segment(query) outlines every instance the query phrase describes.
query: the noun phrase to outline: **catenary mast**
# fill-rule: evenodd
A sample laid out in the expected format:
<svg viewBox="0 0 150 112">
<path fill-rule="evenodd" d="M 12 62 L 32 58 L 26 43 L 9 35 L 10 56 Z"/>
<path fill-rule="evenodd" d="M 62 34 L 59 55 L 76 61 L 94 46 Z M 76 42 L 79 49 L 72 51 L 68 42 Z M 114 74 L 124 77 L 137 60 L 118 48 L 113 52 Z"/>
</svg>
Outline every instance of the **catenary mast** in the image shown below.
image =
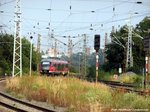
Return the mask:
<svg viewBox="0 0 150 112">
<path fill-rule="evenodd" d="M 21 0 L 16 0 L 16 4 L 15 9 L 16 10 L 15 13 L 15 30 L 14 39 L 14 43 L 13 58 L 13 69 L 12 76 L 14 77 L 18 75 L 20 75 L 21 78 L 22 76 L 22 48 L 21 33 Z"/>
</svg>

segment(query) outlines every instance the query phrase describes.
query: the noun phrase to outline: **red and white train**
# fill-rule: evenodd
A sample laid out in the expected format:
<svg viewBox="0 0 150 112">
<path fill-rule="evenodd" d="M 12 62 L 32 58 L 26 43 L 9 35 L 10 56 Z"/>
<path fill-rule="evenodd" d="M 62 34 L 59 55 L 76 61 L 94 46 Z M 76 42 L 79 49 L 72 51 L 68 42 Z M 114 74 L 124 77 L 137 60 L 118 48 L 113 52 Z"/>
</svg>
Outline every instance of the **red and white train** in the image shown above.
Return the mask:
<svg viewBox="0 0 150 112">
<path fill-rule="evenodd" d="M 61 60 L 57 59 L 42 59 L 41 61 L 40 68 L 40 72 L 41 74 L 54 75 L 67 75 L 69 71 L 68 66 L 68 62 L 66 61 Z"/>
</svg>

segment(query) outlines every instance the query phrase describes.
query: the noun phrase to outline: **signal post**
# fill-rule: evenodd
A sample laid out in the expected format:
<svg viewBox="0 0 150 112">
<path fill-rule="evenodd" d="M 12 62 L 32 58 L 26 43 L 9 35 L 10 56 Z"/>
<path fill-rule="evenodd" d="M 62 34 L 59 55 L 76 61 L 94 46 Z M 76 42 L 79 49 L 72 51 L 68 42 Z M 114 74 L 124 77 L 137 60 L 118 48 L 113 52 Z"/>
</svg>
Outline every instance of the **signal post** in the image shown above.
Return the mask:
<svg viewBox="0 0 150 112">
<path fill-rule="evenodd" d="M 97 85 L 98 75 L 98 70 L 99 62 L 98 61 L 99 57 L 98 52 L 100 48 L 100 35 L 95 35 L 94 40 L 94 48 L 96 52 L 96 83 Z"/>
<path fill-rule="evenodd" d="M 144 86 L 145 88 L 146 86 L 146 89 L 149 84 L 149 80 L 148 77 L 149 79 L 150 69 L 150 29 L 148 29 L 148 36 L 144 37 L 144 44 L 145 58 L 145 74 L 144 81 L 145 79 L 144 83 L 145 81 Z M 145 86 L 145 84 L 146 84 L 146 85 Z"/>
<path fill-rule="evenodd" d="M 98 74 L 98 64 L 99 66 L 98 62 L 99 56 L 98 57 L 98 52 L 96 52 L 96 82 L 97 84 Z"/>
<path fill-rule="evenodd" d="M 146 55 L 145 60 L 145 82 L 147 86 L 148 84 L 148 57 Z"/>
</svg>

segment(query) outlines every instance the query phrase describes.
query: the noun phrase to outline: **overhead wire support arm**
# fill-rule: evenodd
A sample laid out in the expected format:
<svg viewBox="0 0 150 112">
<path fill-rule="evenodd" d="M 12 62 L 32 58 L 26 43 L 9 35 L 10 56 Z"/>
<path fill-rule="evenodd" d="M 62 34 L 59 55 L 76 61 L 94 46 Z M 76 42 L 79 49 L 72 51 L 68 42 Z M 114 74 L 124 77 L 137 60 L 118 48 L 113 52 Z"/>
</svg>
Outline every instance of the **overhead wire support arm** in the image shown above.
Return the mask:
<svg viewBox="0 0 150 112">
<path fill-rule="evenodd" d="M 61 43 L 66 46 L 69 46 L 67 44 L 53 37 L 55 40 Z"/>
<path fill-rule="evenodd" d="M 133 31 L 132 31 L 133 35 L 134 35 L 142 39 L 144 38 L 135 32 Z"/>
<path fill-rule="evenodd" d="M 113 37 L 118 41 L 113 40 L 111 40 L 125 49 L 126 48 L 118 39 L 114 34 Z"/>
<path fill-rule="evenodd" d="M 133 30 L 132 29 L 132 34 L 142 39 L 144 38 L 138 34 Z M 127 31 L 128 31 L 128 28 L 127 27 L 123 28 Z"/>
<path fill-rule="evenodd" d="M 73 48 L 75 46 L 80 42 L 82 42 L 80 41 L 84 39 L 81 39 L 78 41 L 74 44 L 73 43 Z"/>
<path fill-rule="evenodd" d="M 126 47 L 124 45 L 117 42 L 113 40 L 113 42 L 117 44 L 125 49 Z"/>
</svg>

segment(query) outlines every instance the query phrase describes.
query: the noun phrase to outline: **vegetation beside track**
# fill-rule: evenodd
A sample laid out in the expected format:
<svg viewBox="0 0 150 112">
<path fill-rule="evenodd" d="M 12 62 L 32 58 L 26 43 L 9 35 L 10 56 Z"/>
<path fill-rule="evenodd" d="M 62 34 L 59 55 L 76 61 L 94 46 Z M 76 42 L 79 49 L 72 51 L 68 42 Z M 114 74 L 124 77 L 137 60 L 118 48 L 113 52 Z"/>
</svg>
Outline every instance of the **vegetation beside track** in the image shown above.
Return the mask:
<svg viewBox="0 0 150 112">
<path fill-rule="evenodd" d="M 111 89 L 105 85 L 92 83 L 75 78 L 65 77 L 55 77 L 35 76 L 27 77 L 29 76 L 23 76 L 22 78 L 18 77 L 8 79 L 6 87 L 7 87 L 7 92 L 11 93 L 18 95 L 15 97 L 26 98 L 29 100 L 34 100 L 46 102 L 50 104 L 52 104 L 56 106 L 60 106 L 67 107 L 69 112 L 74 112 L 78 111 L 82 112 L 97 111 L 102 111 L 100 110 L 107 111 L 111 111 L 111 109 L 118 109 L 122 108 L 131 109 L 149 109 L 150 111 L 150 97 L 148 96 L 143 97 L 138 95 L 134 93 L 125 93 L 122 89 L 114 90 Z"/>
</svg>

